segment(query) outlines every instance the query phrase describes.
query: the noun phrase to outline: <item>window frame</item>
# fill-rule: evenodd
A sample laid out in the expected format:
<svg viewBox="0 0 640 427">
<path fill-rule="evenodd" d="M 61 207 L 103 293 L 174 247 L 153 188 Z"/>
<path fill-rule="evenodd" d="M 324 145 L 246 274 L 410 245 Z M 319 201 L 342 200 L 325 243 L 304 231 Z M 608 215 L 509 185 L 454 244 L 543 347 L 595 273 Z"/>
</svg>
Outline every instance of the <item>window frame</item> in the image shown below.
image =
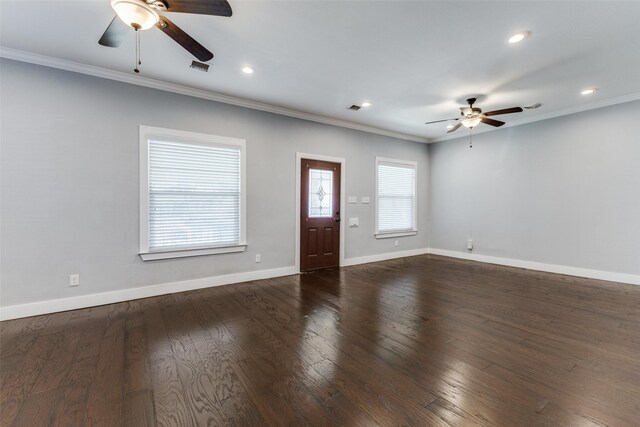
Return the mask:
<svg viewBox="0 0 640 427">
<path fill-rule="evenodd" d="M 245 251 L 247 245 L 246 240 L 246 140 L 237 138 L 214 135 L 178 130 L 140 125 L 139 131 L 139 256 L 145 261 L 229 253 Z M 237 244 L 229 245 L 199 247 L 178 249 L 149 250 L 149 140 L 153 138 L 181 143 L 214 147 L 227 147 L 240 148 L 240 240 Z"/>
<path fill-rule="evenodd" d="M 390 238 L 416 235 L 418 231 L 417 223 L 418 219 L 417 213 L 418 209 L 417 191 L 418 181 L 418 163 L 415 161 L 402 160 L 376 156 L 375 159 L 375 201 L 374 236 L 378 239 Z M 411 230 L 404 230 L 380 231 L 378 219 L 379 219 L 379 164 L 388 164 L 392 166 L 406 167 L 408 166 L 414 169 L 415 173 L 415 181 L 413 191 L 413 199 L 414 203 L 413 210 L 413 218 L 414 222 Z"/>
</svg>

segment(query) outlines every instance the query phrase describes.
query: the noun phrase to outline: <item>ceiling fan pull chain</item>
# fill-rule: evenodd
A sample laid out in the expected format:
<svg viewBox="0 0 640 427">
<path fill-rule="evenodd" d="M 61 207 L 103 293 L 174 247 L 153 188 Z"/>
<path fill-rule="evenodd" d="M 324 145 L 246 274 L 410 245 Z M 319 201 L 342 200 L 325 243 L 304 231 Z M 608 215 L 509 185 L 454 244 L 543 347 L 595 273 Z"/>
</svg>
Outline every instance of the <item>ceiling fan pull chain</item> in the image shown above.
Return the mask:
<svg viewBox="0 0 640 427">
<path fill-rule="evenodd" d="M 137 41 L 138 45 L 138 65 L 141 65 L 141 33 L 142 32 L 138 31 L 138 37 Z"/>
<path fill-rule="evenodd" d="M 135 73 L 139 73 L 141 71 L 138 69 L 138 65 L 141 65 L 140 54 L 140 32 L 136 27 L 135 31 L 136 37 L 136 64 L 134 70 Z"/>
<path fill-rule="evenodd" d="M 472 148 L 472 129 L 469 129 L 470 135 L 470 148 Z"/>
</svg>

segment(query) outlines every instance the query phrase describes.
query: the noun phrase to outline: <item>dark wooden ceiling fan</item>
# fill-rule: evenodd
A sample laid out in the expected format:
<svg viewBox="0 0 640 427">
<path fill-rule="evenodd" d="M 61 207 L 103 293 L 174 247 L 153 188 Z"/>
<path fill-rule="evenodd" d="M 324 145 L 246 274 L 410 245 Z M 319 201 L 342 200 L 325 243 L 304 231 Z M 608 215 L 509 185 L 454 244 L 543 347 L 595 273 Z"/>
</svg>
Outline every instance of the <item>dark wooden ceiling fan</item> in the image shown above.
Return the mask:
<svg viewBox="0 0 640 427">
<path fill-rule="evenodd" d="M 208 50 L 176 25 L 166 17 L 159 12 L 175 12 L 230 17 L 232 13 L 231 5 L 225 0 L 111 0 L 111 5 L 117 15 L 112 21 L 98 42 L 101 45 L 109 47 L 118 47 L 132 28 L 136 31 L 149 29 L 154 26 L 161 30 L 184 48 L 200 61 L 205 62 L 211 60 L 214 55 Z"/>
<path fill-rule="evenodd" d="M 489 118 L 491 116 L 501 115 L 505 114 L 518 113 L 523 111 L 523 107 L 515 107 L 491 111 L 489 112 L 483 113 L 481 109 L 473 106 L 476 101 L 476 97 L 467 99 L 468 107 L 460 107 L 460 117 L 456 118 L 432 121 L 424 124 L 429 124 L 450 121 L 457 121 L 458 123 L 451 127 L 446 133 L 451 133 L 463 126 L 471 129 L 481 123 L 487 124 L 495 127 L 499 127 L 505 124 L 505 122 Z M 540 106 L 536 104 L 533 106 L 524 108 L 536 108 Z"/>
</svg>

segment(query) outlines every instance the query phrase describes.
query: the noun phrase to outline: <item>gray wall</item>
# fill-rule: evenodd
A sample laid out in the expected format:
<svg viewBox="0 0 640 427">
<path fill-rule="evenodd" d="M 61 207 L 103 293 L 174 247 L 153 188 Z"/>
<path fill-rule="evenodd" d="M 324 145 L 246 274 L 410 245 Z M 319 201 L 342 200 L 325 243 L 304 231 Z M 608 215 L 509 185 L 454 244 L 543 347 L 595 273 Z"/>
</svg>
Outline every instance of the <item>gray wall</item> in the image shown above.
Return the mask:
<svg viewBox="0 0 640 427">
<path fill-rule="evenodd" d="M 465 252 L 467 238 L 472 237 L 475 242 L 474 254 L 478 254 L 630 274 L 640 274 L 640 133 L 637 129 L 640 102 L 636 101 L 506 129 L 475 135 L 470 150 L 468 134 L 459 139 L 440 142 L 430 145 L 430 247 Z"/>
<path fill-rule="evenodd" d="M 360 216 L 361 228 L 346 230 L 346 257 L 350 258 L 427 247 L 428 149 L 425 145 L 252 110 L 8 60 L 1 60 L 1 239 L 0 248 L 1 302 L 4 306 L 240 272 L 293 266 L 295 238 L 295 152 L 299 151 L 346 158 L 346 195 L 374 196 L 374 159 L 375 155 L 419 161 L 419 235 L 399 239 L 400 245 L 396 248 L 392 239 L 376 240 L 373 235 L 374 205 L 348 205 L 345 217 Z M 248 251 L 241 253 L 143 263 L 138 256 L 138 124 L 243 138 L 247 140 L 247 231 Z M 70 273 L 80 273 L 81 286 L 70 289 L 68 282 Z M 263 256 L 260 264 L 254 263 L 256 252 Z"/>
</svg>

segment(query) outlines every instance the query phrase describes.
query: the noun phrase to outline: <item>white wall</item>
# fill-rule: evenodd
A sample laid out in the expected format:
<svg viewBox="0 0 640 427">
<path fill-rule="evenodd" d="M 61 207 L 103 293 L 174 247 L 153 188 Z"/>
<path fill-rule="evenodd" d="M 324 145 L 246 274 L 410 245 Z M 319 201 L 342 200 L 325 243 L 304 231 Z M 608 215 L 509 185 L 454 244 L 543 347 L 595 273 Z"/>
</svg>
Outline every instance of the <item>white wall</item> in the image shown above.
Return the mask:
<svg viewBox="0 0 640 427">
<path fill-rule="evenodd" d="M 396 248 L 392 239 L 376 240 L 373 235 L 374 205 L 348 205 L 343 217 L 360 216 L 360 229 L 346 229 L 346 259 L 427 247 L 428 152 L 427 145 L 257 111 L 92 77 L 8 60 L 1 60 L 1 183 L 0 302 L 3 307 L 41 301 L 129 289 L 144 286 L 259 270 L 294 266 L 295 236 L 295 153 L 299 151 L 346 158 L 346 195 L 374 196 L 374 157 L 379 156 L 419 161 L 419 207 L 418 236 L 399 238 L 400 245 Z M 142 263 L 138 255 L 138 124 L 242 138 L 247 140 L 248 250 L 244 253 Z M 81 285 L 75 289 L 68 287 L 71 273 L 80 273 Z M 263 256 L 260 264 L 254 263 L 257 252 Z"/>
<path fill-rule="evenodd" d="M 467 238 L 472 237 L 476 243 L 472 254 L 476 254 L 627 274 L 640 274 L 640 133 L 637 129 L 640 103 L 637 101 L 473 136 L 473 148 L 469 148 L 468 133 L 460 139 L 444 141 L 430 145 L 430 248 L 466 252 Z"/>
</svg>

